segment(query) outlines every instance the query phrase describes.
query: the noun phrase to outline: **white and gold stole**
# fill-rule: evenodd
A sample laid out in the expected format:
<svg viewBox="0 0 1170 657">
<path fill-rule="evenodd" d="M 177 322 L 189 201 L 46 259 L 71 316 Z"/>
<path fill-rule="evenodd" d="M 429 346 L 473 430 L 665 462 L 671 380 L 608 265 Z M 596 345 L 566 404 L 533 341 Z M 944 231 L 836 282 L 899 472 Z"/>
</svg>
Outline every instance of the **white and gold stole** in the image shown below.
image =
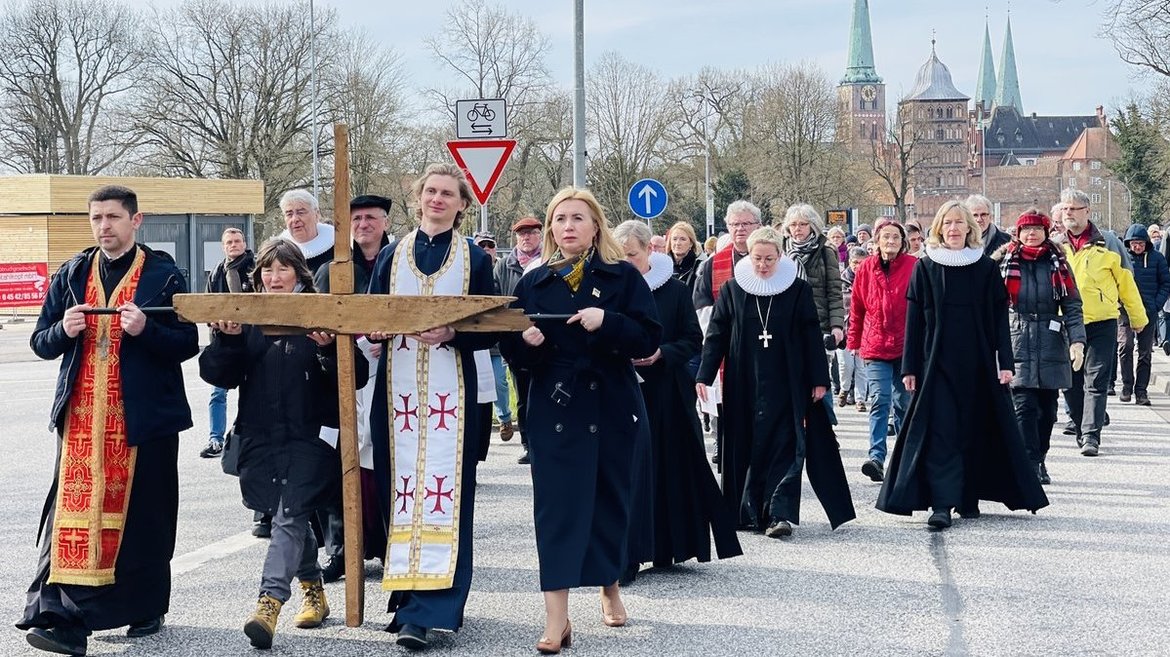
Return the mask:
<svg viewBox="0 0 1170 657">
<path fill-rule="evenodd" d="M 383 582 L 383 590 L 438 590 L 452 587 L 459 546 L 459 525 L 464 428 L 467 405 L 460 352 L 443 345 L 431 347 L 405 336 L 397 336 L 387 343 L 387 400 L 389 409 L 391 494 L 390 524 Z M 467 295 L 470 281 L 470 252 L 465 240 L 456 233 L 442 266 L 430 277 L 418 270 L 414 255 L 415 231 L 400 240 L 394 255 L 388 290 L 394 295 Z"/>
</svg>

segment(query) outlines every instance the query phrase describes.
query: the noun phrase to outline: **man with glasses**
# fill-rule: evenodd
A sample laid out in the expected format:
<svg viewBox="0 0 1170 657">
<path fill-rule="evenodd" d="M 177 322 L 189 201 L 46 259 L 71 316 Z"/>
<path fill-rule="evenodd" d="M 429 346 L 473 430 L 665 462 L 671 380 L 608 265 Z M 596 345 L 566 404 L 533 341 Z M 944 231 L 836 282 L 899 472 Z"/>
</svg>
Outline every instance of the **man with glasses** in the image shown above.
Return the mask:
<svg viewBox="0 0 1170 657">
<path fill-rule="evenodd" d="M 748 253 L 747 240 L 751 233 L 761 227 L 761 210 L 756 206 L 747 200 L 737 200 L 728 206 L 724 220 L 732 238 L 731 243 L 700 264 L 692 300 L 697 311 L 713 307 L 723 284 L 732 278 L 735 264 Z M 715 452 L 711 460 L 716 464 L 720 464 L 721 445 L 723 440 L 723 423 L 717 420 Z M 700 321 L 706 326 L 704 316 L 711 311 L 707 309 L 706 313 L 700 312 Z M 720 416 L 722 412 L 721 403 L 718 407 Z"/>
<path fill-rule="evenodd" d="M 1011 241 L 1011 235 L 998 227 L 992 219 L 992 202 L 986 197 L 979 194 L 971 194 L 964 202 L 965 207 L 971 212 L 982 232 L 982 238 L 984 253 L 989 256 Z"/>
<path fill-rule="evenodd" d="M 293 189 L 282 194 L 279 204 L 287 229 L 277 237 L 289 240 L 298 245 L 307 261 L 310 271 L 315 272 L 324 264 L 333 261 L 334 229 L 332 225 L 321 223 L 318 201 L 314 195 L 303 189 Z"/>
<path fill-rule="evenodd" d="M 1084 367 L 1073 375 L 1072 387 L 1064 393 L 1072 420 L 1076 426 L 1076 436 L 1083 456 L 1098 456 L 1106 408 L 1107 390 L 1117 359 L 1117 332 L 1120 301 L 1128 314 L 1131 328 L 1140 332 L 1149 321 L 1130 269 L 1128 257 L 1109 247 L 1109 237 L 1122 248 L 1115 235 L 1102 233 L 1090 220 L 1089 196 L 1078 189 L 1065 189 L 1061 195 L 1061 219 L 1065 228 L 1064 249 L 1082 300 L 1086 335 Z"/>
</svg>

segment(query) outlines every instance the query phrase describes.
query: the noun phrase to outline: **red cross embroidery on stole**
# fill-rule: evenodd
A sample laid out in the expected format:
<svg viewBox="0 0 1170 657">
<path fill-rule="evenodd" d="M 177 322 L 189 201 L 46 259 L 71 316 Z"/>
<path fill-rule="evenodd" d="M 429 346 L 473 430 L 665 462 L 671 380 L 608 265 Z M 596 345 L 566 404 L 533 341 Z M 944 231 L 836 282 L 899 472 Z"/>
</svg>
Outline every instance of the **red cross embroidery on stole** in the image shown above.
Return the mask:
<svg viewBox="0 0 1170 657">
<path fill-rule="evenodd" d="M 436 430 L 448 430 L 449 428 L 446 423 L 448 414 L 453 421 L 456 416 L 456 407 L 446 408 L 447 401 L 452 393 L 442 394 L 435 393 L 439 403 L 439 409 L 429 405 L 429 412 L 432 414 L 438 414 L 438 421 L 435 427 Z"/>
<path fill-rule="evenodd" d="M 403 403 L 402 409 L 394 408 L 395 421 L 402 417 L 403 424 L 399 431 L 408 432 L 414 431 L 410 423 L 410 417 L 418 418 L 418 407 L 410 408 L 409 402 L 412 395 L 408 393 L 407 395 L 398 394 Z"/>
<path fill-rule="evenodd" d="M 442 507 L 442 502 L 443 498 L 453 502 L 453 488 L 445 491 L 443 489 L 443 484 L 447 476 L 443 476 L 431 475 L 436 481 L 436 486 L 434 490 L 430 489 L 425 489 L 425 494 L 424 499 L 436 498 L 434 506 L 431 511 L 433 513 L 440 513 L 445 515 L 447 513 Z"/>
<path fill-rule="evenodd" d="M 396 500 L 401 500 L 401 506 L 396 513 L 401 514 L 406 513 L 407 507 L 407 499 L 413 501 L 415 489 L 408 488 L 411 477 L 409 476 L 399 476 L 402 480 L 402 490 L 395 490 Z"/>
</svg>

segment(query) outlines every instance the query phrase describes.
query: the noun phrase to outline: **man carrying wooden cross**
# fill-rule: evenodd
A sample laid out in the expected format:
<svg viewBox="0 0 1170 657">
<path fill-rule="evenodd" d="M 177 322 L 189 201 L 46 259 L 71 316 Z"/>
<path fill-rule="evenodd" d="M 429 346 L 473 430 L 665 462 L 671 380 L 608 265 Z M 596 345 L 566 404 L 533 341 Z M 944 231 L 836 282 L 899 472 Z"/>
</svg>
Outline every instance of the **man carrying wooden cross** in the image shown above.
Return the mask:
<svg viewBox="0 0 1170 657">
<path fill-rule="evenodd" d="M 461 625 L 472 578 L 472 529 L 477 457 L 475 349 L 488 349 L 499 337 L 492 333 L 458 333 L 449 325 L 410 335 L 369 334 L 372 341 L 385 341 L 377 376 L 371 418 L 375 470 L 383 513 L 388 517 L 389 535 L 382 588 L 391 592 L 388 609 L 395 614 L 388 630 L 399 633 L 397 643 L 412 650 L 426 649 L 428 629 L 458 630 Z M 418 295 L 493 295 L 494 287 L 490 260 L 487 254 L 454 231 L 474 198 L 463 171 L 451 164 L 431 165 L 412 187 L 420 227 L 384 249 L 376 262 L 370 289 L 371 294 Z"/>
</svg>

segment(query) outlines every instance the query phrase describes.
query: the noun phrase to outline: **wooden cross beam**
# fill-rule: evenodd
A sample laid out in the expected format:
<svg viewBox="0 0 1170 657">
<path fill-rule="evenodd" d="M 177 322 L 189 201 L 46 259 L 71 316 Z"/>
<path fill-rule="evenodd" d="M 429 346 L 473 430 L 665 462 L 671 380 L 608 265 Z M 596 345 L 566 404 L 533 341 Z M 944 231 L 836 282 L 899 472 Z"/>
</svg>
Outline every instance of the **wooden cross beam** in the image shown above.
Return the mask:
<svg viewBox="0 0 1170 657">
<path fill-rule="evenodd" d="M 267 333 L 304 333 L 317 329 L 337 334 L 338 388 L 342 482 L 345 535 L 346 626 L 361 626 L 364 613 L 364 576 L 360 473 L 358 450 L 353 336 L 377 332 L 392 334 L 414 334 L 449 324 L 459 331 L 519 331 L 533 325 L 521 310 L 506 308 L 513 298 L 488 296 L 411 296 L 354 294 L 349 186 L 348 131 L 344 124 L 334 125 L 335 148 L 334 259 L 330 266 L 330 294 L 175 294 L 173 305 L 180 318 L 190 322 L 232 321 L 261 327 Z"/>
</svg>

